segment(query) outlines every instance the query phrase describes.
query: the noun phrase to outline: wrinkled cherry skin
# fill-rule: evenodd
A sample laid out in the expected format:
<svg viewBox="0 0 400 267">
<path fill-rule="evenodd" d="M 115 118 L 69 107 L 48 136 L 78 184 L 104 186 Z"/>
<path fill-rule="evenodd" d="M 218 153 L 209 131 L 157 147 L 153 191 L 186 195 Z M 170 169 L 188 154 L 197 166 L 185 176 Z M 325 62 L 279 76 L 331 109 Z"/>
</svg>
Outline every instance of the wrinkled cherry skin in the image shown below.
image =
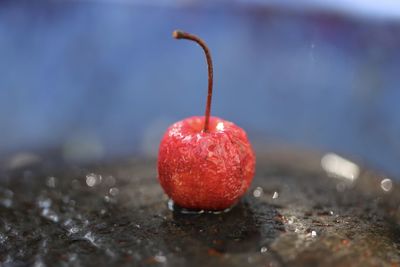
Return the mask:
<svg viewBox="0 0 400 267">
<path fill-rule="evenodd" d="M 204 117 L 191 117 L 175 123 L 168 128 L 160 144 L 158 162 L 158 175 L 159 181 L 166 194 L 178 205 L 184 208 L 195 210 L 222 210 L 230 207 L 236 203 L 249 187 L 253 178 L 255 170 L 255 155 L 244 130 L 232 123 L 216 117 L 210 117 L 209 132 L 203 132 Z"/>
</svg>

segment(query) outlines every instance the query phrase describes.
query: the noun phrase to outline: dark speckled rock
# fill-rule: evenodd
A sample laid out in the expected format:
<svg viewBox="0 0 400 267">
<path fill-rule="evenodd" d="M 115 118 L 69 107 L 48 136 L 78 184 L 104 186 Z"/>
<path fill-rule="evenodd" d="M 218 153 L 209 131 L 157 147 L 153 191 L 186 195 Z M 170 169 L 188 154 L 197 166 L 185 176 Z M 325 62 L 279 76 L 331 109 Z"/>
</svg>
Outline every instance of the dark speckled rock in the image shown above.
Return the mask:
<svg viewBox="0 0 400 267">
<path fill-rule="evenodd" d="M 229 212 L 217 214 L 184 214 L 176 207 L 174 211 L 168 210 L 167 201 L 157 181 L 155 161 L 127 159 L 117 162 L 81 166 L 43 157 L 27 157 L 34 160 L 21 160 L 21 154 L 3 161 L 0 184 L 0 259 L 2 266 L 23 266 L 27 265 L 44 266 L 108 266 L 113 265 L 124 266 L 292 266 L 398 266 L 400 262 L 400 242 L 398 185 L 393 182 L 387 192 L 381 189 L 381 176 L 374 172 L 362 169 L 358 178 L 351 182 L 345 179 L 329 178 L 320 167 L 320 155 L 292 152 L 288 153 L 276 152 L 258 157 L 257 173 L 251 189 L 245 198 Z"/>
</svg>

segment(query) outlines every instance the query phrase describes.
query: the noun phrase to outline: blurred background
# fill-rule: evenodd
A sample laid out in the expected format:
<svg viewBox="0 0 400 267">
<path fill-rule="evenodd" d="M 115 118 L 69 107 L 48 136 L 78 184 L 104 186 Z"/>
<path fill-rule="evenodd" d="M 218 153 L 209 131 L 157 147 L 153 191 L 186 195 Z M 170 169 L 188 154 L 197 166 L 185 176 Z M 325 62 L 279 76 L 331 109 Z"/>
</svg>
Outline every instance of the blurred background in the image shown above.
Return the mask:
<svg viewBox="0 0 400 267">
<path fill-rule="evenodd" d="M 185 117 L 203 114 L 206 100 L 207 74 L 203 52 L 193 43 L 173 40 L 171 33 L 176 28 L 198 34 L 208 43 L 214 60 L 215 78 L 212 114 L 234 122 L 245 129 L 259 153 L 270 147 L 300 147 L 307 150 L 339 153 L 394 175 L 400 176 L 400 2 L 391 0 L 378 1 L 368 0 L 304 0 L 196 1 L 192 0 L 170 1 L 161 0 L 149 1 L 139 0 L 67 1 L 0 1 L 0 156 L 5 157 L 18 153 L 29 153 L 59 149 L 67 160 L 98 160 L 134 155 L 141 157 L 155 157 L 162 134 L 170 124 Z"/>
</svg>

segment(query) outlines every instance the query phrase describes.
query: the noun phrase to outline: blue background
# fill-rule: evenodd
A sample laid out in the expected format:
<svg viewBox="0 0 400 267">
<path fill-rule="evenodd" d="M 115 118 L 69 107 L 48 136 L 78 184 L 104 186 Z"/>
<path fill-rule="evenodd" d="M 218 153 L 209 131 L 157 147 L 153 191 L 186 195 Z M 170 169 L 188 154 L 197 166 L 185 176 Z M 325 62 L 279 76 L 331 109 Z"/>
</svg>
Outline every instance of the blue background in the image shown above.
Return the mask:
<svg viewBox="0 0 400 267">
<path fill-rule="evenodd" d="M 379 15 L 324 9 L 267 5 L 263 1 L 197 2 L 167 4 L 162 0 L 153 5 L 132 1 L 40 1 L 34 2 L 4 1 L 0 6 L 0 155 L 9 155 L 18 151 L 37 151 L 61 147 L 67 157 L 80 157 L 84 159 L 99 159 L 127 155 L 156 156 L 159 139 L 169 124 L 192 115 L 202 115 L 204 111 L 207 81 L 204 56 L 199 47 L 186 41 L 175 41 L 170 34 L 177 28 L 197 34 L 206 40 L 212 52 L 215 68 L 215 81 L 212 114 L 233 121 L 246 129 L 253 143 L 266 145 L 286 144 L 322 151 L 334 151 L 362 161 L 376 168 L 400 176 L 400 17 Z"/>
</svg>

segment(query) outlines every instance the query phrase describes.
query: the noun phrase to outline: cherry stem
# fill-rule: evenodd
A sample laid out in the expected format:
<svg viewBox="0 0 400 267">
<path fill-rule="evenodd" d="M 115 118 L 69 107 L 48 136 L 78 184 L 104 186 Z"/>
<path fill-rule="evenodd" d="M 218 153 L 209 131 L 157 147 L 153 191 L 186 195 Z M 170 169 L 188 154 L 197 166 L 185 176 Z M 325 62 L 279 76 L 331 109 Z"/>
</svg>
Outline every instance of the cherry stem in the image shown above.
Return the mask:
<svg viewBox="0 0 400 267">
<path fill-rule="evenodd" d="M 193 41 L 200 45 L 201 47 L 204 51 L 206 57 L 208 68 L 208 90 L 206 107 L 205 114 L 205 121 L 203 131 L 206 132 L 209 130 L 209 124 L 211 105 L 213 86 L 213 69 L 212 60 L 211 56 L 210 51 L 206 44 L 202 39 L 195 35 L 178 30 L 173 31 L 173 37 L 176 39 L 185 39 Z"/>
</svg>

